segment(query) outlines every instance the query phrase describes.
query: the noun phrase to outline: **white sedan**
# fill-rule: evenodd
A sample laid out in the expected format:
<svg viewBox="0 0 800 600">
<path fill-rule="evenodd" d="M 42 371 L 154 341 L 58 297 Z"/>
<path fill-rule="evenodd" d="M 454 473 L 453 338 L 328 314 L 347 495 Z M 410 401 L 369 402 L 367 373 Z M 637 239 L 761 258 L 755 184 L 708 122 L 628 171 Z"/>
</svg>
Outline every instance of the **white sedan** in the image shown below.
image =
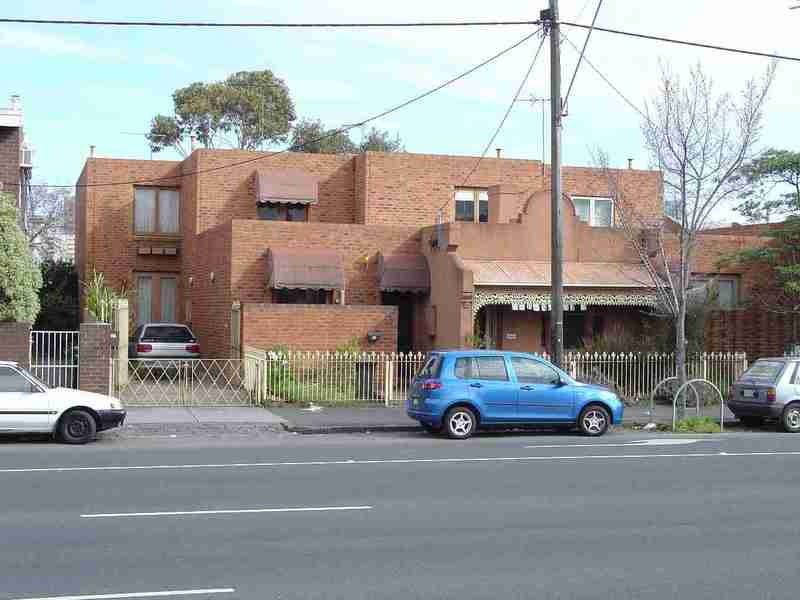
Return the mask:
<svg viewBox="0 0 800 600">
<path fill-rule="evenodd" d="M 50 388 L 13 362 L 0 361 L 0 433 L 49 433 L 58 436 L 62 441 L 72 444 L 84 444 L 94 439 L 97 432 L 120 426 L 124 421 L 126 413 L 118 399 L 105 395 L 64 388 Z"/>
</svg>

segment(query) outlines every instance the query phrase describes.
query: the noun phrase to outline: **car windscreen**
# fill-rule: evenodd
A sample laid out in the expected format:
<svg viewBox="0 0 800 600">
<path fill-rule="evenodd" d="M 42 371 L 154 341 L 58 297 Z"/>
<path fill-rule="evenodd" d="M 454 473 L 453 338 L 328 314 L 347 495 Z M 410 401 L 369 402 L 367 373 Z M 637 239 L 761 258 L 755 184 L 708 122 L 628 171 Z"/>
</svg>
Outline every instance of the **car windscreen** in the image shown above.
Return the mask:
<svg viewBox="0 0 800 600">
<path fill-rule="evenodd" d="M 758 360 L 742 375 L 742 379 L 755 379 L 770 382 L 776 382 L 784 367 L 785 363 L 781 361 L 774 361 Z"/>
<path fill-rule="evenodd" d="M 442 362 L 442 355 L 436 354 L 429 357 L 429 358 L 417 374 L 417 378 L 437 378 L 440 374 Z"/>
<path fill-rule="evenodd" d="M 147 326 L 143 332 L 141 342 L 185 343 L 194 342 L 194 338 L 190 330 L 186 327 L 176 326 L 158 325 L 160 326 Z"/>
</svg>

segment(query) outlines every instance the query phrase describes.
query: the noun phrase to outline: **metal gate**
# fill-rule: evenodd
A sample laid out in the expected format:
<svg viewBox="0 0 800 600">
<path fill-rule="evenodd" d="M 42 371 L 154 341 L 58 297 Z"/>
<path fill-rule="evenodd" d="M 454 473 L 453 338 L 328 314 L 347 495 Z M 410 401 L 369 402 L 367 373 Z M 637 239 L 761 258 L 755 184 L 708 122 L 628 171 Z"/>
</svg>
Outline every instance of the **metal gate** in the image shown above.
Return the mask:
<svg viewBox="0 0 800 600">
<path fill-rule="evenodd" d="M 254 394 L 247 390 L 245 384 L 244 361 L 236 359 L 131 359 L 114 361 L 114 379 L 113 394 L 127 406 L 164 406 L 168 407 L 227 406 L 244 406 L 252 404 L 255 400 Z"/>
<path fill-rule="evenodd" d="M 31 373 L 46 383 L 49 387 L 57 387 L 78 388 L 79 347 L 80 331 L 31 331 L 29 361 Z"/>
</svg>

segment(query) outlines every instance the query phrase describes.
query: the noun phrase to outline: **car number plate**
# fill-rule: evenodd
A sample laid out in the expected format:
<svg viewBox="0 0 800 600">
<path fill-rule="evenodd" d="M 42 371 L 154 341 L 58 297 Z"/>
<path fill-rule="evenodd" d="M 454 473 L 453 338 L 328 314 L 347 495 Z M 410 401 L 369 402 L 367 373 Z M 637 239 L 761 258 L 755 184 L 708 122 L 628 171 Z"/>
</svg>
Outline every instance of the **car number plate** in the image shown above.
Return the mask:
<svg viewBox="0 0 800 600">
<path fill-rule="evenodd" d="M 743 390 L 742 394 L 743 396 L 744 397 L 751 398 L 755 397 L 756 393 L 754 390 Z"/>
</svg>

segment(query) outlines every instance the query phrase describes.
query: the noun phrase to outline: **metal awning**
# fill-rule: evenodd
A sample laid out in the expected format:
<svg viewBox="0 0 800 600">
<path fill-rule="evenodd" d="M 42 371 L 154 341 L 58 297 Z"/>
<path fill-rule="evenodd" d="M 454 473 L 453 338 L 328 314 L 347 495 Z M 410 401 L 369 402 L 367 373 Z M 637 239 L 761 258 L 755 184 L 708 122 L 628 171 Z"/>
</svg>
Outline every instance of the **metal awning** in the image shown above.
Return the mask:
<svg viewBox="0 0 800 600">
<path fill-rule="evenodd" d="M 565 287 L 600 288 L 651 288 L 653 283 L 644 265 L 629 263 L 591 262 L 564 262 L 563 267 L 563 283 Z M 549 287 L 551 280 L 550 262 L 513 260 L 479 260 L 463 259 L 463 263 L 468 270 L 472 271 L 474 284 L 478 286 L 515 287 Z"/>
<path fill-rule="evenodd" d="M 379 287 L 382 291 L 395 292 L 428 293 L 430 289 L 430 275 L 427 260 L 423 254 L 391 254 L 387 255 L 379 254 L 377 258 Z"/>
<path fill-rule="evenodd" d="M 267 252 L 267 275 L 268 287 L 276 289 L 309 289 L 340 290 L 344 289 L 345 279 L 341 256 L 334 251 L 269 248 Z"/>
<path fill-rule="evenodd" d="M 257 203 L 262 204 L 280 203 L 285 204 L 316 204 L 318 200 L 318 182 L 317 178 L 305 172 L 297 170 L 257 170 L 255 174 L 256 184 L 256 195 Z"/>
</svg>

